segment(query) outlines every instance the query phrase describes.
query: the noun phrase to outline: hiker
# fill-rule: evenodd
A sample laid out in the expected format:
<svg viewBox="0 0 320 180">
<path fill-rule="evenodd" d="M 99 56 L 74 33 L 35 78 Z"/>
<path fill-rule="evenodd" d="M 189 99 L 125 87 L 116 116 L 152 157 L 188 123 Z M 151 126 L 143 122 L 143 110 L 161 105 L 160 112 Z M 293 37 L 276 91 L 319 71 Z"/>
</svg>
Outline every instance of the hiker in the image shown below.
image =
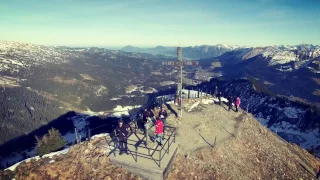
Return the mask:
<svg viewBox="0 0 320 180">
<path fill-rule="evenodd" d="M 219 87 L 215 86 L 214 96 L 215 98 L 218 94 L 218 88 Z"/>
<path fill-rule="evenodd" d="M 240 105 L 240 98 L 238 96 L 235 103 L 236 108 L 236 112 L 238 112 L 238 109 Z"/>
<path fill-rule="evenodd" d="M 217 96 L 219 101 L 219 105 L 221 105 L 221 101 L 222 93 L 220 91 Z"/>
<path fill-rule="evenodd" d="M 162 121 L 164 125 L 165 128 L 166 125 L 166 119 L 168 115 L 167 116 L 167 111 L 162 107 L 161 106 L 161 111 L 159 113 L 159 117 Z M 163 129 L 165 129 L 164 127 Z"/>
<path fill-rule="evenodd" d="M 230 111 L 232 108 L 232 96 L 228 96 L 228 107 L 229 107 L 228 111 Z"/>
<path fill-rule="evenodd" d="M 156 136 L 156 140 L 158 143 L 158 145 L 162 146 L 163 135 L 164 125 L 162 120 L 158 118 L 156 122 L 156 124 L 155 133 L 154 133 Z"/>
<path fill-rule="evenodd" d="M 130 154 L 128 152 L 127 142 L 129 131 L 128 133 L 129 127 L 126 125 L 124 125 L 122 120 L 120 119 L 118 123 L 118 125 L 116 129 L 116 135 L 118 138 L 118 147 L 120 151 L 119 155 L 121 155 L 125 152 L 126 154 Z"/>
<path fill-rule="evenodd" d="M 156 121 L 155 119 L 156 119 L 154 114 L 153 111 L 150 110 L 149 113 L 150 113 L 150 117 L 152 124 L 152 126 L 155 125 Z"/>
<path fill-rule="evenodd" d="M 144 128 L 145 132 L 144 130 L 145 140 L 145 146 L 147 146 L 149 138 L 149 130 L 151 126 L 151 122 L 152 124 L 151 119 L 150 117 L 147 117 L 147 120 L 144 124 Z"/>
<path fill-rule="evenodd" d="M 143 121 L 144 123 L 147 122 L 147 118 L 150 117 L 150 113 L 147 108 L 145 108 L 143 114 Z"/>
</svg>

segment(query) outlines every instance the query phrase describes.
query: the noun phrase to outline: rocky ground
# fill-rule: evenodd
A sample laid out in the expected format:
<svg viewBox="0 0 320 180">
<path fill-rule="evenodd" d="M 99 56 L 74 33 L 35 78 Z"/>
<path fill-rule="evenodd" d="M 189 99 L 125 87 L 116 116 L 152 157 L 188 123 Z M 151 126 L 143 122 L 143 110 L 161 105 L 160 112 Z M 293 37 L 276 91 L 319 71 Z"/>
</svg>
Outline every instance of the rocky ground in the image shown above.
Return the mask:
<svg viewBox="0 0 320 180">
<path fill-rule="evenodd" d="M 233 111 L 227 111 L 226 106 L 221 106 L 212 104 L 207 100 L 191 100 L 185 103 L 182 119 L 176 118 L 173 113 L 169 113 L 168 124 L 177 127 L 177 141 L 180 145 L 178 153 L 170 173 L 168 179 L 280 179 L 315 179 L 316 174 L 320 166 L 320 160 L 294 144 L 287 143 L 278 136 L 259 124 L 251 115 L 241 111 L 237 113 Z M 94 139 L 91 143 L 85 142 L 81 144 L 73 146 L 67 154 L 38 160 L 27 163 L 22 163 L 13 171 L 4 171 L 0 172 L 0 179 L 44 179 L 140 179 L 140 178 L 124 170 L 123 168 L 112 165 L 106 155 L 104 144 L 107 139 L 104 137 Z M 169 109 L 178 110 L 174 105 L 170 105 Z"/>
<path fill-rule="evenodd" d="M 225 111 L 226 106 L 210 105 L 200 105 L 200 106 L 184 116 L 178 130 L 178 134 L 177 139 L 181 146 L 180 150 L 168 179 L 314 179 L 320 167 L 320 160 L 294 144 L 290 144 L 280 138 L 265 127 L 261 126 L 253 117 L 253 116 L 242 111 L 238 113 Z M 201 142 L 201 138 L 197 137 L 197 132 L 210 132 L 222 140 L 218 141 L 212 146 Z M 193 125 L 198 123 L 201 124 L 192 129 Z M 228 130 L 230 133 L 223 133 L 223 130 Z M 210 144 L 213 140 L 213 137 L 211 137 Z M 189 138 L 184 137 L 189 136 Z"/>
</svg>

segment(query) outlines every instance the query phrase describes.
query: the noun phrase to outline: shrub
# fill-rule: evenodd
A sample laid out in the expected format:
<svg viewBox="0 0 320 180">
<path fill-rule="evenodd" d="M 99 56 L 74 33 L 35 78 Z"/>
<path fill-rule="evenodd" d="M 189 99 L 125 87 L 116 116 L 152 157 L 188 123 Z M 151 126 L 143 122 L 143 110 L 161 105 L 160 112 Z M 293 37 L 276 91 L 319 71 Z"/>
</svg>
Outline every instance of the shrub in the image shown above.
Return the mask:
<svg viewBox="0 0 320 180">
<path fill-rule="evenodd" d="M 35 137 L 37 141 L 36 148 L 39 155 L 39 156 L 43 156 L 43 155 L 51 152 L 56 151 L 62 148 L 66 145 L 66 142 L 61 135 L 59 131 L 53 128 L 48 131 L 48 134 L 46 134 L 41 138 L 37 137 L 37 136 Z"/>
</svg>

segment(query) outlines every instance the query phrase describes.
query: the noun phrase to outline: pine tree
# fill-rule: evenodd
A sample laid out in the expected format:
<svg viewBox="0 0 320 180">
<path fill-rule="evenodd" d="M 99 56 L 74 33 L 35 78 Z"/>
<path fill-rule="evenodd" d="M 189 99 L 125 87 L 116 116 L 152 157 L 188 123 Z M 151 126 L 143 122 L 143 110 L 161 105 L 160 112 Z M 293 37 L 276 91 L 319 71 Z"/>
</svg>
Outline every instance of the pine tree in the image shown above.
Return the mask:
<svg viewBox="0 0 320 180">
<path fill-rule="evenodd" d="M 66 145 L 66 143 L 59 131 L 53 128 L 48 131 L 48 134 L 46 134 L 41 138 L 40 138 L 36 136 L 37 144 L 37 151 L 40 156 L 60 149 Z"/>
</svg>

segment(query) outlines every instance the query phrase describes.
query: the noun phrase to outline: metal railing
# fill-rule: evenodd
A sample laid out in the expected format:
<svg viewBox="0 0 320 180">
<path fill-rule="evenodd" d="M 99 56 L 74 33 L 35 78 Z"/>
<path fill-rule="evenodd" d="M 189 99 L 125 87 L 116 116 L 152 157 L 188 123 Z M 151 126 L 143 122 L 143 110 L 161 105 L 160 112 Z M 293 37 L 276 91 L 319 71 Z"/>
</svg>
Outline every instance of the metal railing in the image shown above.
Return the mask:
<svg viewBox="0 0 320 180">
<path fill-rule="evenodd" d="M 135 150 L 133 151 L 128 148 L 128 152 L 131 154 L 135 161 L 136 162 L 138 162 L 138 157 L 154 160 L 158 167 L 161 167 L 161 162 L 163 159 L 165 155 L 170 153 L 170 148 L 173 142 L 174 144 L 176 140 L 176 127 L 166 126 L 165 127 L 167 133 L 169 129 L 169 133 L 170 134 L 166 133 L 164 135 L 165 139 L 164 143 L 160 146 L 159 144 L 154 148 L 145 147 L 139 145 L 142 143 L 143 139 L 148 137 L 144 136 L 141 140 L 137 134 L 137 127 L 133 120 L 129 123 L 130 129 L 130 133 L 128 136 L 129 138 L 132 134 L 136 136 L 138 140 L 136 141 L 128 139 L 128 141 L 130 141 L 134 143 L 127 142 L 127 145 L 131 145 L 131 146 L 135 147 Z M 114 149 L 108 154 L 110 155 L 116 151 L 117 151 L 117 144 L 119 141 L 115 138 L 111 138 L 111 141 L 107 141 L 108 146 L 111 146 L 112 142 L 114 145 Z M 148 153 L 144 153 L 138 152 L 138 148 L 147 149 Z M 154 157 L 155 153 L 159 153 L 159 158 Z M 133 125 L 134 127 L 131 126 Z"/>
<path fill-rule="evenodd" d="M 141 145 L 137 146 L 137 144 L 141 143 L 146 136 L 144 136 L 141 140 L 139 137 L 137 133 L 137 129 L 139 129 L 137 124 L 138 120 L 136 118 L 134 119 L 133 119 L 129 122 L 130 132 L 128 136 L 134 135 L 137 137 L 138 141 L 133 141 L 135 144 L 127 142 L 127 145 L 130 145 L 135 147 L 135 151 L 130 151 L 128 148 L 128 150 L 133 157 L 136 162 L 138 161 L 138 157 L 140 157 L 154 160 L 156 164 L 160 167 L 161 165 L 161 161 L 164 157 L 166 153 L 169 154 L 172 143 L 175 143 L 176 137 L 176 127 L 166 126 L 163 128 L 167 129 L 165 135 L 164 133 L 165 140 L 160 148 L 158 149 L 159 145 L 156 146 L 156 148 L 152 148 L 140 146 Z M 100 133 L 106 132 L 101 130 L 103 128 L 110 127 L 110 123 L 96 127 L 87 129 L 87 136 L 89 141 L 91 141 L 92 131 L 100 129 Z M 150 103 L 154 103 L 156 100 L 161 105 L 165 102 L 165 98 L 163 97 L 157 98 L 157 94 L 156 96 L 152 98 L 149 102 L 144 105 L 144 107 L 149 107 Z M 106 140 L 109 147 L 113 141 L 114 144 L 114 150 L 112 151 L 116 151 L 118 141 L 116 137 L 112 137 L 112 134 L 111 137 L 111 141 Z M 145 154 L 138 152 L 138 148 L 143 148 L 148 150 L 148 154 Z M 159 153 L 159 158 L 154 158 L 155 153 Z M 111 125 L 111 129 L 115 130 L 115 125 Z M 152 127 L 152 125 L 149 129 L 149 131 Z M 98 134 L 97 132 L 93 134 Z M 112 131 L 111 134 L 113 133 Z M 170 134 L 167 133 L 169 132 Z M 110 137 L 110 132 L 109 135 Z M 128 140 L 131 141 L 133 140 Z"/>
</svg>

